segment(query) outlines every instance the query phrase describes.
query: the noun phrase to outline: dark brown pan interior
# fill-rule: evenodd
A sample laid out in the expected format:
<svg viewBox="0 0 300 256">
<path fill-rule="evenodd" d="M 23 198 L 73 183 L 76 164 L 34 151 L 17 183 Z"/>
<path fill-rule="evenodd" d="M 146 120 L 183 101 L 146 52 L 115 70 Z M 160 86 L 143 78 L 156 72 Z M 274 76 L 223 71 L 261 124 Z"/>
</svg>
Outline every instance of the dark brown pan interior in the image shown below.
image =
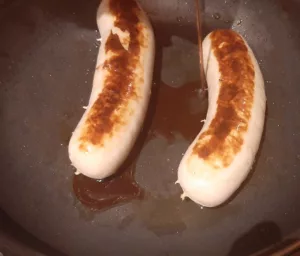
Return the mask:
<svg viewBox="0 0 300 256">
<path fill-rule="evenodd" d="M 133 160 L 136 181 L 145 190 L 144 200 L 134 200 L 100 212 L 90 210 L 78 201 L 73 192 L 73 170 L 68 159 L 67 144 L 72 131 L 83 112 L 82 106 L 87 103 L 91 87 L 98 47 L 95 17 L 99 2 L 94 0 L 10 0 L 1 0 L 0 5 L 0 157 L 1 168 L 0 189 L 0 205 L 7 215 L 34 236 L 18 232 L 16 226 L 5 214 L 1 217 L 0 250 L 3 255 L 185 255 L 248 255 L 280 242 L 300 237 L 300 150 L 299 73 L 300 59 L 300 0 L 217 0 L 203 1 L 205 33 L 217 28 L 232 28 L 244 36 L 252 48 L 260 64 L 264 76 L 268 103 L 265 133 L 253 172 L 236 195 L 224 206 L 214 209 L 203 209 L 190 201 L 180 202 L 180 188 L 175 184 L 178 164 L 189 143 L 198 132 L 207 107 L 207 100 L 198 96 L 199 78 L 194 8 L 194 0 L 140 1 L 154 24 L 157 48 L 152 99 L 139 148 Z M 18 244 L 31 249 L 20 253 L 13 244 Z M 36 240 L 33 236 L 44 242 L 47 246 Z"/>
</svg>

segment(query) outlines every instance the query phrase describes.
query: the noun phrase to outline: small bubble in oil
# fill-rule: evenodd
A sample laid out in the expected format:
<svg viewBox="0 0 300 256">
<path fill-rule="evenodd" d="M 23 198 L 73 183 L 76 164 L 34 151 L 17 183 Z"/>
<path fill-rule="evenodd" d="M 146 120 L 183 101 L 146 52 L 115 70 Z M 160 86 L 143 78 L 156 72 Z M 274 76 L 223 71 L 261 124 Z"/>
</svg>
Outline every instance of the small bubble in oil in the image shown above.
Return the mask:
<svg viewBox="0 0 300 256">
<path fill-rule="evenodd" d="M 241 25 L 242 24 L 242 20 L 240 19 L 237 21 L 237 25 Z"/>
<path fill-rule="evenodd" d="M 222 16 L 218 13 L 214 13 L 212 16 L 214 19 L 219 20 L 221 17 Z"/>
<path fill-rule="evenodd" d="M 183 18 L 180 16 L 176 18 L 177 22 L 180 22 L 178 23 L 182 22 Z"/>
</svg>

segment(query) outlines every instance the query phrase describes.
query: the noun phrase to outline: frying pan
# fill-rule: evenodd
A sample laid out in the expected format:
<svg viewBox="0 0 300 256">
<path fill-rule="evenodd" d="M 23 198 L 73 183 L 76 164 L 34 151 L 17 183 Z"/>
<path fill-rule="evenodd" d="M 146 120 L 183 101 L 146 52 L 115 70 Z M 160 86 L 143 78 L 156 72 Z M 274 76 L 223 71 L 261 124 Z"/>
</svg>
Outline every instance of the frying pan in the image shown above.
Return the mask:
<svg viewBox="0 0 300 256">
<path fill-rule="evenodd" d="M 99 44 L 95 17 L 98 0 L 81 1 L 61 0 L 1 0 L 0 5 L 0 112 L 0 157 L 1 165 L 0 188 L 0 206 L 4 210 L 1 227 L 0 251 L 5 255 L 210 255 L 248 255 L 285 240 L 299 237 L 300 233 L 300 149 L 300 114 L 299 110 L 300 52 L 300 0 L 217 0 L 203 1 L 204 34 L 216 28 L 232 28 L 242 34 L 253 49 L 263 72 L 268 100 L 265 131 L 256 163 L 251 174 L 238 192 L 223 206 L 213 209 L 202 208 L 190 201 L 180 201 L 180 188 L 175 184 L 177 169 L 182 154 L 201 127 L 200 117 L 205 115 L 208 100 L 200 97 L 196 87 L 200 86 L 198 62 L 194 4 L 193 0 L 141 1 L 154 26 L 157 48 L 152 98 L 139 149 L 132 162 L 135 167 L 135 179 L 145 192 L 143 199 L 122 203 L 101 211 L 94 211 L 82 204 L 73 193 L 73 170 L 68 159 L 67 148 L 68 140 L 83 111 L 82 107 L 88 101 Z M 8 241 L 17 241 L 24 246 L 32 246 L 28 251 L 17 252 L 16 247 L 7 245 Z M 11 228 L 18 231 L 16 222 L 28 231 L 10 232 Z M 166 110 L 164 106 L 166 102 L 173 107 Z M 150 139 L 148 135 L 149 129 L 153 133 Z M 153 122 L 159 123 L 154 130 Z"/>
</svg>

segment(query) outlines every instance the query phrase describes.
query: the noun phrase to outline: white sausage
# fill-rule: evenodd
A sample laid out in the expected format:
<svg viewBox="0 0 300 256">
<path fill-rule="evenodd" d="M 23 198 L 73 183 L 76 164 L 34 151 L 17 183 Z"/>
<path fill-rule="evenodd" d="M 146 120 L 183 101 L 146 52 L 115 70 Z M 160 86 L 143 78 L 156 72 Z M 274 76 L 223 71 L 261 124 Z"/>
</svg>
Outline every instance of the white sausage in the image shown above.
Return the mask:
<svg viewBox="0 0 300 256">
<path fill-rule="evenodd" d="M 138 3 L 134 0 L 102 0 L 97 15 L 97 22 L 102 42 L 99 50 L 91 95 L 87 108 L 73 134 L 69 144 L 69 156 L 72 163 L 76 168 L 78 172 L 95 179 L 102 179 L 114 174 L 128 155 L 140 131 L 147 108 L 151 90 L 154 56 L 154 37 L 152 28 L 148 19 Z"/>
<path fill-rule="evenodd" d="M 263 78 L 260 69 L 251 49 L 241 36 L 231 30 L 216 30 L 209 34 L 203 41 L 203 50 L 204 66 L 208 87 L 209 105 L 206 120 L 202 129 L 190 146 L 181 161 L 178 171 L 178 182 L 183 190 L 182 198 L 188 197 L 198 204 L 208 207 L 215 207 L 225 202 L 238 188 L 248 175 L 259 147 L 264 125 L 266 102 Z"/>
</svg>

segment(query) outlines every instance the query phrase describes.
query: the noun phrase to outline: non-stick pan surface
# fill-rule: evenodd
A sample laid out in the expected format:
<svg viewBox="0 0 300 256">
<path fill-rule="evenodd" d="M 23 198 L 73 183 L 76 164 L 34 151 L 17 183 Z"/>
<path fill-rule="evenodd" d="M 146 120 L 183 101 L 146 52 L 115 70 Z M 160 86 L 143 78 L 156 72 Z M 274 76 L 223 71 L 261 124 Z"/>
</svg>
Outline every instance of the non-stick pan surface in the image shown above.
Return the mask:
<svg viewBox="0 0 300 256">
<path fill-rule="evenodd" d="M 83 206 L 74 195 L 72 187 L 74 169 L 70 165 L 67 152 L 67 144 L 71 133 L 83 112 L 82 108 L 88 101 L 98 47 L 95 17 L 99 2 L 95 0 L 84 1 L 64 0 L 1 0 L 0 5 L 0 96 L 1 110 L 0 129 L 0 156 L 1 166 L 0 189 L 0 205 L 7 213 L 31 233 L 57 250 L 69 255 L 247 255 L 267 247 L 288 237 L 299 235 L 300 225 L 300 150 L 299 73 L 300 59 L 300 0 L 216 0 L 204 1 L 204 23 L 205 33 L 217 28 L 232 28 L 242 34 L 252 47 L 261 67 L 264 76 L 268 103 L 265 132 L 258 157 L 252 173 L 238 193 L 227 204 L 215 209 L 203 209 L 190 201 L 180 201 L 180 188 L 175 184 L 178 164 L 189 143 L 201 128 L 200 117 L 205 115 L 207 101 L 198 95 L 199 77 L 194 8 L 194 0 L 140 1 L 154 24 L 157 47 L 152 102 L 147 119 L 150 127 L 152 120 L 162 115 L 155 105 L 159 98 L 161 104 L 166 102 L 174 106 L 165 113 L 166 123 L 170 123 L 171 138 L 165 135 L 170 131 L 161 129 L 145 142 L 135 162 L 135 179 L 145 191 L 145 199 L 132 201 L 101 212 L 94 212 Z M 188 123 L 192 128 L 185 134 L 185 115 L 195 115 L 195 121 Z M 172 96 L 176 86 L 181 90 L 178 97 Z M 194 88 L 192 92 L 186 92 L 186 88 Z"/>
</svg>

